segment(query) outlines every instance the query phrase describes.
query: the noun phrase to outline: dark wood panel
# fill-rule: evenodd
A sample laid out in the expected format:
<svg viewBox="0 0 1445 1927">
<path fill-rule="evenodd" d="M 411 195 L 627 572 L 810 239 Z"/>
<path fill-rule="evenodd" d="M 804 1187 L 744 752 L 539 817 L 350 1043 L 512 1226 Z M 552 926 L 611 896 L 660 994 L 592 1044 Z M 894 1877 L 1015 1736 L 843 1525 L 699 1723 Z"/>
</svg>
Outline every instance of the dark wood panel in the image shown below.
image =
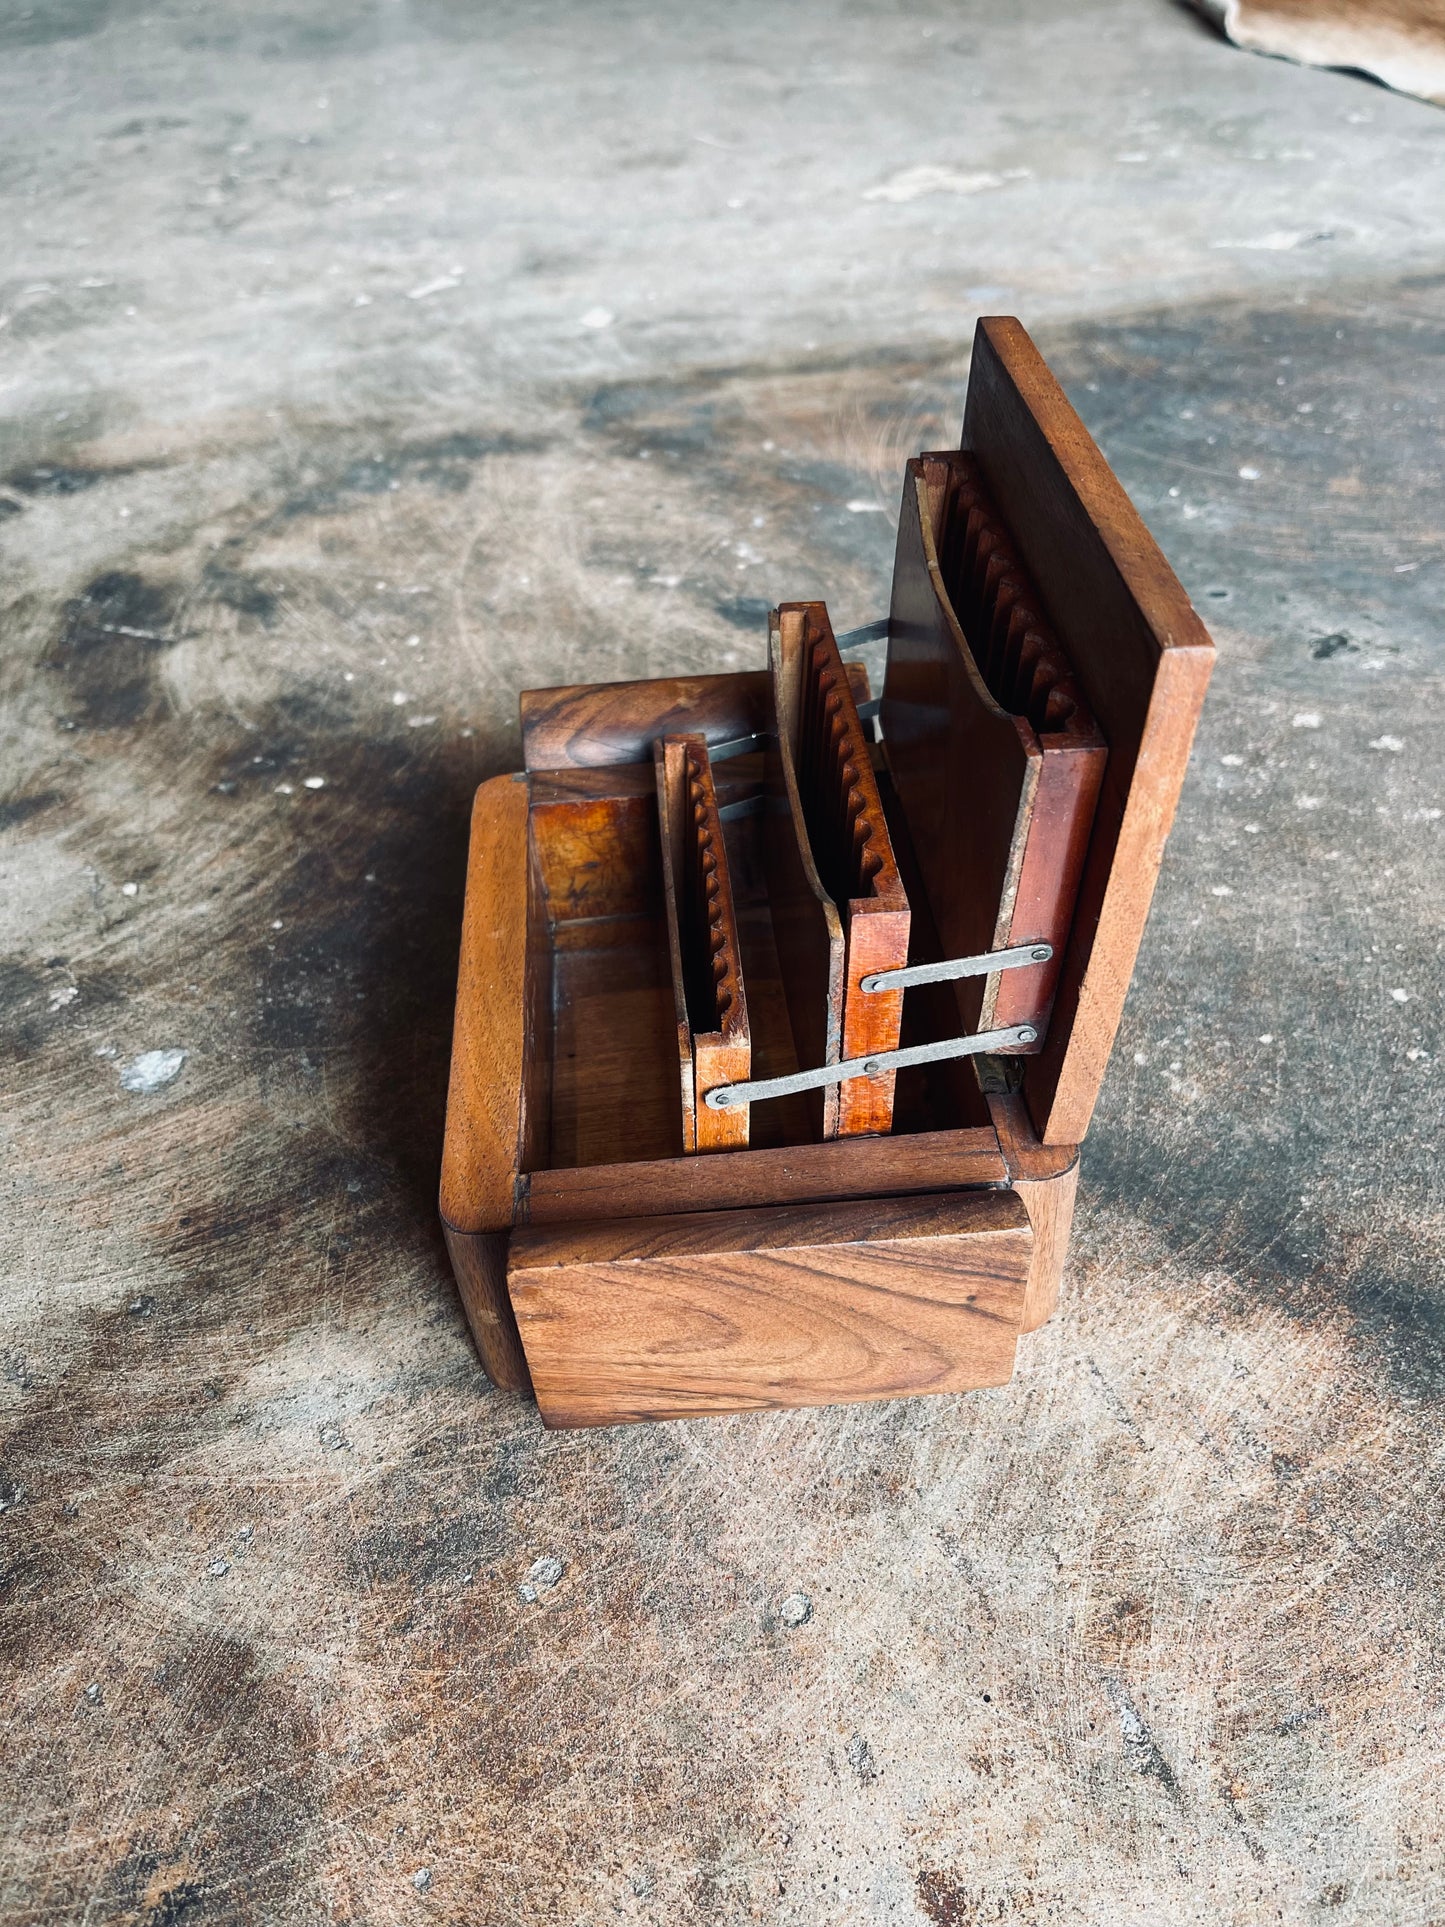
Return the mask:
<svg viewBox="0 0 1445 1927">
<path fill-rule="evenodd" d="M 1012 1371 L 1033 1239 L 1024 1206 L 1010 1193 L 976 1192 L 850 1204 L 707 1213 L 517 1231 L 508 1252 L 508 1286 L 542 1415 L 550 1426 L 592 1425 L 964 1390 L 1006 1382 Z"/>
<path fill-rule="evenodd" d="M 675 1017 L 665 924 L 660 916 L 595 927 L 598 941 L 588 947 L 558 948 L 552 957 L 555 980 L 552 1022 L 552 1097 L 549 1157 L 558 1166 L 598 1165 L 628 1158 L 649 1159 L 681 1157 L 683 1148 Z"/>
<path fill-rule="evenodd" d="M 981 1030 L 1028 1023 L 1043 1037 L 1048 1025 L 1107 755 L 1105 741 L 1022 556 L 972 457 L 961 452 L 922 458 L 943 590 L 977 669 L 999 706 L 1031 728 L 1040 760 L 1032 801 L 1015 827 L 1023 848 L 1012 855 L 1012 895 L 1005 886 L 994 940 L 999 946 L 1046 942 L 1054 954 L 1042 963 L 990 975 L 982 981 L 977 1022 Z M 961 841 L 970 835 L 967 819 L 959 827 Z"/>
<path fill-rule="evenodd" d="M 1086 1132 L 1116 1032 L 1213 662 L 1213 644 L 1177 578 L 1022 327 L 1010 317 L 981 320 L 975 342 L 963 435 L 1047 604 L 1049 614 L 1108 743 L 1109 754 L 1046 1046 L 1024 1071 L 1024 1095 L 1044 1141 L 1076 1144 Z"/>
<path fill-rule="evenodd" d="M 995 700 L 980 672 L 943 586 L 935 539 L 946 476 L 943 464 L 909 463 L 901 503 L 891 602 L 891 632 L 882 707 L 886 754 L 945 957 L 979 954 L 1007 942 L 1043 757 L 1028 719 L 1011 716 Z M 986 979 L 964 979 L 954 989 L 961 1030 L 979 1029 Z"/>
</svg>

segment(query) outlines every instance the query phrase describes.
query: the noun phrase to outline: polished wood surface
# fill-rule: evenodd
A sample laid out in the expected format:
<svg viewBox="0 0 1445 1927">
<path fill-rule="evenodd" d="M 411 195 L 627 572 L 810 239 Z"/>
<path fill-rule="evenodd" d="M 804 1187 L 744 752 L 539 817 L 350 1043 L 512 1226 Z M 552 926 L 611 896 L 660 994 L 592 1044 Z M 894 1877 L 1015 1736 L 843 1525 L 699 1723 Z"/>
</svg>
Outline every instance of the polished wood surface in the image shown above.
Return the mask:
<svg viewBox="0 0 1445 1927">
<path fill-rule="evenodd" d="M 1042 1034 L 1047 1028 L 1107 755 L 1107 746 L 1041 602 L 1041 598 L 971 457 L 961 452 L 922 458 L 942 584 L 984 682 L 1002 709 L 1031 727 L 1041 757 L 1009 903 L 1002 908 L 994 938 L 1001 947 L 1043 941 L 1055 952 L 1049 961 L 994 974 L 983 980 L 977 1022 L 981 1030 L 1030 1023 Z"/>
<path fill-rule="evenodd" d="M 702 1152 L 736 1149 L 748 1143 L 749 1107 L 709 1108 L 704 1101 L 708 1091 L 749 1078 L 752 1059 L 747 1000 L 728 857 L 705 739 L 695 733 L 660 738 L 655 746 L 656 793 L 674 1009 L 679 1055 L 679 1084 L 684 1150 Z"/>
<path fill-rule="evenodd" d="M 944 586 L 935 538 L 945 474 L 918 461 L 908 464 L 900 510 L 890 613 L 891 633 L 881 710 L 885 750 L 945 958 L 974 955 L 1003 946 L 1010 929 L 1044 756 L 1028 718 L 1009 715 L 985 683 Z M 987 979 L 959 979 L 952 992 L 962 1032 L 979 1030 Z"/>
<path fill-rule="evenodd" d="M 1005 1192 L 966 1192 L 928 1197 L 697 1214 L 518 1230 L 510 1241 L 508 1283 L 543 1418 L 550 1425 L 592 1425 L 964 1390 L 1004 1383 L 1011 1376 L 1033 1240 L 1023 1204 Z"/>
<path fill-rule="evenodd" d="M 514 1215 L 516 1183 L 522 1161 L 538 1087 L 528 1063 L 529 988 L 527 980 L 529 862 L 526 785 L 523 779 L 502 776 L 480 786 L 474 801 L 440 1192 L 443 1231 L 468 1320 L 484 1368 L 497 1385 L 520 1390 L 529 1380 L 505 1283 L 506 1230 Z"/>
<path fill-rule="evenodd" d="M 771 705 L 766 670 L 748 672 L 581 685 L 524 691 L 520 699 L 524 766 L 529 770 L 554 770 L 570 765 L 650 764 L 653 742 L 660 736 L 687 731 L 699 733 L 710 742 L 723 742 L 764 730 Z"/>
<path fill-rule="evenodd" d="M 761 733 L 769 727 L 772 707 L 771 676 L 767 668 L 723 674 L 562 686 L 522 692 L 520 703 L 524 766 L 528 771 L 650 763 L 653 742 L 661 736 L 695 731 L 713 745 Z M 849 664 L 849 686 L 866 694 L 866 673 L 861 665 Z"/>
<path fill-rule="evenodd" d="M 634 766 L 562 769 L 534 774 L 528 779 L 534 841 L 545 898 L 545 912 L 550 924 L 652 914 L 658 908 L 658 882 L 655 854 L 657 835 L 654 776 L 649 749 L 647 762 Z"/>
<path fill-rule="evenodd" d="M 504 775 L 480 786 L 473 805 L 467 891 L 462 934 L 440 1192 L 441 1218 L 456 1231 L 477 1232 L 504 1229 L 512 1223 L 516 1177 L 521 1165 L 524 1130 L 524 1065 L 527 1010 L 528 793 L 525 778 Z"/>
<path fill-rule="evenodd" d="M 493 1383 L 501 1389 L 523 1391 L 531 1389 L 530 1373 L 517 1329 L 506 1281 L 508 1234 L 501 1232 L 471 1233 L 457 1230 L 444 1222 L 443 1233 L 462 1303 L 482 1365 Z"/>
<path fill-rule="evenodd" d="M 1042 1140 L 1077 1144 L 1087 1129 L 1116 1032 L 1214 658 L 1212 641 L 1174 573 L 1022 326 L 1010 317 L 979 322 L 968 390 L 962 443 L 975 458 L 1032 576 L 1108 745 L 1109 753 L 1046 1044 L 1025 1070 L 1023 1092 Z"/>
<path fill-rule="evenodd" d="M 817 874 L 840 914 L 844 939 L 840 1057 L 845 1061 L 895 1049 L 899 1043 L 903 1004 L 902 991 L 864 993 L 861 980 L 873 973 L 902 967 L 908 960 L 910 919 L 907 895 L 901 882 L 865 736 L 824 603 L 781 605 L 773 675 L 789 679 L 788 700 L 778 699 L 778 715 L 793 714 L 797 736 L 790 742 L 805 827 Z M 842 1136 L 888 1131 L 892 1123 L 896 1073 L 847 1080 L 837 1086 L 837 1131 Z"/>
<path fill-rule="evenodd" d="M 992 1125 L 748 1150 L 720 1159 L 669 1158 L 537 1170 L 524 1178 L 517 1197 L 517 1223 L 547 1224 L 610 1217 L 865 1197 L 1007 1184 L 1010 1175 Z"/>
<path fill-rule="evenodd" d="M 775 611 L 770 632 L 773 707 L 768 752 L 768 792 L 777 821 L 766 841 L 767 883 L 773 933 L 780 964 L 798 1067 L 811 1068 L 841 1061 L 846 944 L 841 912 L 819 876 L 811 844 L 798 774 L 800 674 L 798 666 L 805 641 L 805 608 L 795 605 Z M 839 1136 L 839 1086 L 834 1084 L 806 1095 L 806 1111 L 813 1121 L 812 1135 L 826 1140 Z"/>
</svg>

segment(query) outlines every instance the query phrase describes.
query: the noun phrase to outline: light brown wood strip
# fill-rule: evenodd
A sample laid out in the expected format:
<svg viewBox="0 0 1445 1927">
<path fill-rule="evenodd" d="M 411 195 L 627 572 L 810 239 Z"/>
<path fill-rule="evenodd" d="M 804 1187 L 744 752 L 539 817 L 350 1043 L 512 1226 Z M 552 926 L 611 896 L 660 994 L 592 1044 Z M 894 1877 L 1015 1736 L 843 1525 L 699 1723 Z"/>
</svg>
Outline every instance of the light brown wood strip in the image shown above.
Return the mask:
<svg viewBox="0 0 1445 1927">
<path fill-rule="evenodd" d="M 740 1148 L 749 1140 L 749 1106 L 712 1110 L 703 1101 L 708 1091 L 750 1076 L 751 1044 L 738 929 L 723 831 L 704 738 L 695 733 L 661 738 L 657 746 L 657 806 L 663 854 L 669 942 L 680 1053 L 685 1050 L 689 1063 L 681 1078 L 684 1148 L 701 1152 Z"/>
<path fill-rule="evenodd" d="M 441 1215 L 450 1228 L 465 1232 L 495 1231 L 510 1226 L 523 1142 L 524 1045 L 527 1007 L 528 795 L 525 777 L 494 777 L 477 790 L 473 809 L 440 1192 Z"/>
<path fill-rule="evenodd" d="M 800 660 L 805 638 L 805 605 L 790 605 L 775 612 L 769 640 L 772 663 L 772 737 L 768 757 L 768 788 L 780 819 L 766 843 L 768 890 L 774 934 L 799 1068 L 811 1068 L 840 1061 L 846 942 L 840 910 L 819 876 L 810 841 L 798 775 Z M 839 1136 L 839 1087 L 835 1084 L 806 1096 L 815 1136 L 827 1140 Z"/>
<path fill-rule="evenodd" d="M 845 939 L 840 1047 L 840 1058 L 859 1058 L 898 1047 L 903 1007 L 902 992 L 863 993 L 860 981 L 873 972 L 903 967 L 908 959 L 910 914 L 862 727 L 824 603 L 784 604 L 779 611 L 782 647 L 773 673 L 798 678 L 795 768 L 811 852 L 820 879 L 839 910 Z M 885 1132 L 892 1127 L 895 1074 L 846 1080 L 837 1087 L 837 1129 L 840 1136 Z M 790 618 L 802 617 L 801 646 L 789 647 Z"/>
</svg>

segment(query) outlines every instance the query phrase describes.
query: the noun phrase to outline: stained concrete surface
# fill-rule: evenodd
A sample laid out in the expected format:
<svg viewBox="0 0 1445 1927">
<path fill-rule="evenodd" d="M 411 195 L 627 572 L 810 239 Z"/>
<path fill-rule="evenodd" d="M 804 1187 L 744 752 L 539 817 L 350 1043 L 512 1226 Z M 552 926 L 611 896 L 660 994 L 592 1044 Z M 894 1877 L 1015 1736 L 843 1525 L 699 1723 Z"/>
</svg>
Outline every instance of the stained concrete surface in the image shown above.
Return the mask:
<svg viewBox="0 0 1445 1927">
<path fill-rule="evenodd" d="M 0 1920 L 19 1922 L 885 1923 L 1437 1922 L 1445 1918 L 1442 1798 L 1440 783 L 1445 117 L 1354 80 L 1241 57 L 1165 4 L 725 9 L 49 4 L 0 17 L 3 664 L 4 1346 L 0 1617 L 10 1681 L 0 1835 Z M 433 1211 L 469 791 L 516 756 L 515 692 L 537 682 L 758 663 L 769 601 L 825 593 L 840 624 L 881 608 L 903 457 L 956 431 L 973 317 L 1022 313 L 1214 628 L 1222 657 L 1085 1168 L 1065 1303 L 1004 1390 L 963 1398 L 565 1436 L 481 1379 L 447 1276 Z"/>
</svg>

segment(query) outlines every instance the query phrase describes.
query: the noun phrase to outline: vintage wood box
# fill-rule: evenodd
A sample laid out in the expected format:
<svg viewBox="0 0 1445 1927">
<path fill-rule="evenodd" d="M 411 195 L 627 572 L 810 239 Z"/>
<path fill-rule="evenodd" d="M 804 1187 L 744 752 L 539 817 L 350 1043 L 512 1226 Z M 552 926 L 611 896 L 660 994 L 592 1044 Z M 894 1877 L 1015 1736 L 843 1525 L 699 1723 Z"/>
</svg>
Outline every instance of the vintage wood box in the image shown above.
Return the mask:
<svg viewBox="0 0 1445 1927">
<path fill-rule="evenodd" d="M 521 698 L 525 771 L 483 784 L 473 814 L 441 1193 L 444 1231 L 482 1363 L 499 1386 L 533 1389 L 546 1424 L 576 1426 L 964 1390 L 1008 1381 L 1018 1340 L 1053 1312 L 1070 1231 L 1079 1156 L 1122 1009 L 1214 656 L 1210 639 L 1174 575 L 1018 321 L 979 323 L 960 450 L 910 462 L 904 483 L 882 692 L 839 654 L 823 604 L 783 604 L 773 617 L 770 667 L 737 674 L 531 691 Z"/>
</svg>

